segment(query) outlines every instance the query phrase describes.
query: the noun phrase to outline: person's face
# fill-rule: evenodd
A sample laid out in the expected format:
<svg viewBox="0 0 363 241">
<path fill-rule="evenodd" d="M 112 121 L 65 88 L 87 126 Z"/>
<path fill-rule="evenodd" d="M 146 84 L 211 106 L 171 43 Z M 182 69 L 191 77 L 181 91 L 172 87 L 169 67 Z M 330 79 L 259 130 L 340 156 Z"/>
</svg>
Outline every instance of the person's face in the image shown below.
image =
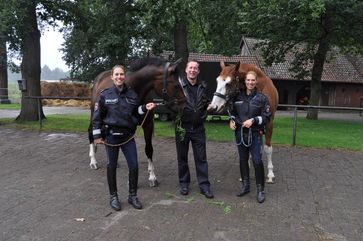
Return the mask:
<svg viewBox="0 0 363 241">
<path fill-rule="evenodd" d="M 124 85 L 125 79 L 125 75 L 124 70 L 120 67 L 116 67 L 118 68 L 115 68 L 111 76 L 111 80 L 112 79 L 114 84 L 118 87 L 122 87 L 123 83 Z"/>
<path fill-rule="evenodd" d="M 199 72 L 199 64 L 196 62 L 189 62 L 186 67 L 186 70 L 185 70 L 187 77 L 187 79 L 195 82 L 197 79 Z"/>
<path fill-rule="evenodd" d="M 256 76 L 253 74 L 247 74 L 246 77 L 245 81 L 246 87 L 249 92 L 253 90 L 254 90 L 254 87 L 255 89 L 257 83 Z"/>
</svg>

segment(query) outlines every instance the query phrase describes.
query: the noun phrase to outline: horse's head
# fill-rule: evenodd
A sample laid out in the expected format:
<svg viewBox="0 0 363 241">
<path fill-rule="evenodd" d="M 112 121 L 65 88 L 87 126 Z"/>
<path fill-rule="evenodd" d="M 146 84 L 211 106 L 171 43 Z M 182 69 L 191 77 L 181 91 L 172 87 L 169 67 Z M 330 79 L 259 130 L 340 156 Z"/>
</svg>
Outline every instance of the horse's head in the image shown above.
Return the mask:
<svg viewBox="0 0 363 241">
<path fill-rule="evenodd" d="M 240 88 L 244 86 L 240 84 L 243 79 L 239 72 L 240 61 L 237 64 L 227 65 L 221 60 L 220 65 L 222 70 L 217 78 L 217 86 L 211 103 L 208 109 L 210 111 L 214 111 L 218 113 L 223 112 L 226 108 L 228 103 L 232 96 L 239 92 Z"/>
<path fill-rule="evenodd" d="M 162 100 L 162 104 L 173 112 L 178 112 L 182 108 L 183 108 L 186 102 L 182 88 L 178 81 L 178 75 L 177 67 L 181 60 L 180 59 L 173 63 L 167 62 L 166 60 L 159 58 L 146 58 L 134 62 L 130 67 L 130 72 L 128 76 L 128 82 L 136 91 L 139 95 L 139 98 L 143 101 L 151 90 Z"/>
<path fill-rule="evenodd" d="M 186 99 L 181 86 L 178 80 L 179 74 L 177 66 L 178 66 L 182 59 L 181 58 L 173 63 L 166 62 L 164 65 L 163 78 L 155 82 L 154 92 L 161 97 L 162 97 L 164 105 L 173 112 L 178 112 L 183 109 L 186 103 Z"/>
</svg>

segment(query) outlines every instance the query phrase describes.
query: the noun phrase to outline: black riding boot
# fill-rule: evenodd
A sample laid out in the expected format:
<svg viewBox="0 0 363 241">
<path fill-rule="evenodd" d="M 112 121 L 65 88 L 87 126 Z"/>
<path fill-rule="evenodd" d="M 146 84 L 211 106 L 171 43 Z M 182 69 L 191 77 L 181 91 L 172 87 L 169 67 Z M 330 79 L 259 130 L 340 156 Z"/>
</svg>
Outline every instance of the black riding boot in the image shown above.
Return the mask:
<svg viewBox="0 0 363 241">
<path fill-rule="evenodd" d="M 264 183 L 265 185 L 264 172 L 264 167 L 262 162 L 261 164 L 259 164 L 255 165 L 256 184 L 257 190 L 257 200 L 259 203 L 263 203 L 265 200 Z"/>
<path fill-rule="evenodd" d="M 248 161 L 246 162 L 240 162 L 240 172 L 242 180 L 242 184 L 240 192 L 236 194 L 236 196 L 241 197 L 250 192 L 250 187 L 249 172 L 249 168 Z"/>
<path fill-rule="evenodd" d="M 138 177 L 138 169 L 130 171 L 129 172 L 129 192 L 128 203 L 132 205 L 135 209 L 142 209 L 142 205 L 138 199 L 137 195 Z"/>
<path fill-rule="evenodd" d="M 113 209 L 117 211 L 121 210 L 121 205 L 119 201 L 117 193 L 116 174 L 116 168 L 110 167 L 108 164 L 107 169 L 107 178 L 109 187 L 110 197 L 110 205 Z"/>
</svg>

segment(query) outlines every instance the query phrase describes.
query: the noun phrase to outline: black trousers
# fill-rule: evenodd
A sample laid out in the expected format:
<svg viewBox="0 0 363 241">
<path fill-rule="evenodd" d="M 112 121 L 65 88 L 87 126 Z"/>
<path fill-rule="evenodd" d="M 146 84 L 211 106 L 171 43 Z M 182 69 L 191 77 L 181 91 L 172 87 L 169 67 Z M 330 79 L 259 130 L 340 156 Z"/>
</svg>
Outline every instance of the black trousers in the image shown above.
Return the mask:
<svg viewBox="0 0 363 241">
<path fill-rule="evenodd" d="M 249 158 L 249 154 L 251 154 L 252 159 L 255 171 L 256 184 L 261 184 L 263 187 L 265 182 L 264 179 L 264 168 L 262 158 L 262 152 L 263 148 L 262 143 L 262 135 L 257 132 L 253 132 L 252 135 L 252 141 L 251 146 L 247 147 L 242 143 L 238 143 L 237 147 L 239 155 L 240 168 L 241 176 L 242 180 L 246 180 L 249 179 L 249 167 L 248 162 Z M 247 140 L 245 140 L 245 143 L 247 143 Z"/>
<path fill-rule="evenodd" d="M 189 143 L 191 143 L 193 151 L 194 159 L 196 170 L 197 179 L 200 189 L 203 190 L 209 189 L 210 185 L 208 178 L 208 167 L 206 151 L 206 139 L 204 126 L 201 126 L 195 129 L 184 129 L 187 131 L 183 134 L 177 131 L 175 135 L 176 141 L 176 145 L 178 165 L 178 172 L 179 182 L 181 187 L 187 187 L 190 183 L 190 172 L 188 163 L 188 159 Z"/>
</svg>

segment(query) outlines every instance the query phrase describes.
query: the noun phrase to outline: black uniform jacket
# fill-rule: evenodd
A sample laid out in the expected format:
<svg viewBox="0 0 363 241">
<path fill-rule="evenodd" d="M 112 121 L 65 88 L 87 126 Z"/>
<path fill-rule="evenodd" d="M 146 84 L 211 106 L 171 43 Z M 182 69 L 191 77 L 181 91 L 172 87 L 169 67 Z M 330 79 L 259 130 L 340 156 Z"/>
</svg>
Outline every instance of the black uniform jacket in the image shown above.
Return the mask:
<svg viewBox="0 0 363 241">
<path fill-rule="evenodd" d="M 138 98 L 138 96 L 134 90 L 129 87 L 125 85 L 121 93 L 114 84 L 113 86 L 102 91 L 100 95 L 99 101 L 96 103 L 92 123 L 93 121 L 93 135 L 95 139 L 100 138 L 101 136 L 101 131 L 105 125 L 108 129 L 114 129 L 118 130 L 129 131 L 130 133 L 134 133 L 137 127 L 138 122 L 142 119 L 142 115 L 146 110 L 145 106 L 141 107 L 142 111 L 139 113 L 138 108 L 140 104 Z"/>
<path fill-rule="evenodd" d="M 181 119 L 182 127 L 187 128 L 194 128 L 202 126 L 204 121 L 207 116 L 207 108 L 210 101 L 207 96 L 206 91 L 206 83 L 198 79 L 196 86 L 192 86 L 186 78 L 187 77 L 181 77 L 181 84 L 185 95 L 187 100 L 187 103 L 182 112 Z M 192 88 L 197 88 L 197 91 L 193 91 Z"/>
<path fill-rule="evenodd" d="M 250 95 L 246 95 L 245 91 L 241 91 L 233 100 L 232 108 L 230 111 L 231 117 L 236 123 L 238 130 L 244 121 L 253 118 L 254 121 L 252 127 L 252 131 L 258 131 L 263 130 L 266 123 L 270 120 L 271 114 L 270 105 L 267 97 L 262 93 L 257 91 L 253 91 Z"/>
</svg>

